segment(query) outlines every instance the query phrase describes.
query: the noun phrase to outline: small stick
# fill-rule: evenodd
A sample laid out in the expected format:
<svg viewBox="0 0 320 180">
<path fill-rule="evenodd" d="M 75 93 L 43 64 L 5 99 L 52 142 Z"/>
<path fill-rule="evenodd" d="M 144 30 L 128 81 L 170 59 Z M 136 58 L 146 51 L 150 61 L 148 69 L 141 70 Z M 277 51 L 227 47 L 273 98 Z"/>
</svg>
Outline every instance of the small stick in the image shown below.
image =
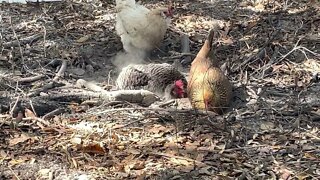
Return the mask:
<svg viewBox="0 0 320 180">
<path fill-rule="evenodd" d="M 43 38 L 43 42 L 44 46 L 43 44 L 44 52 L 44 57 L 48 57 L 46 55 L 46 48 L 45 44 L 46 40 L 46 35 L 47 33 L 46 28 L 47 27 L 43 26 L 44 32 Z"/>
<path fill-rule="evenodd" d="M 45 119 L 50 119 L 50 118 L 63 112 L 65 110 L 61 108 L 59 109 L 57 109 L 50 112 L 46 114 L 41 118 L 44 119 L 47 120 Z"/>
<path fill-rule="evenodd" d="M 64 60 L 63 59 L 61 67 L 57 74 L 56 75 L 53 79 L 53 81 L 57 81 L 60 77 L 62 77 L 65 71 L 66 71 L 67 66 L 67 62 L 68 61 Z"/>
<path fill-rule="evenodd" d="M 37 117 L 37 113 L 36 112 L 31 99 L 30 98 L 29 102 L 33 112 L 36 117 Z"/>
<path fill-rule="evenodd" d="M 76 83 L 77 86 L 81 88 L 82 87 L 84 86 L 85 87 L 93 91 L 98 92 L 109 92 L 105 90 L 101 87 L 91 82 L 86 81 L 82 79 L 78 79 Z"/>
<path fill-rule="evenodd" d="M 14 172 L 10 166 L 8 166 L 8 167 L 13 174 L 17 179 L 17 180 L 21 180 L 20 179 L 16 173 Z"/>
<path fill-rule="evenodd" d="M 13 112 L 17 105 L 19 101 L 20 96 L 18 96 L 16 101 L 10 112 L 11 117 L 13 114 Z"/>
<path fill-rule="evenodd" d="M 27 44 L 39 39 L 43 36 L 42 35 L 37 34 L 24 38 L 20 39 L 20 41 L 18 40 L 16 40 L 8 42 L 5 42 L 1 45 L 5 48 L 14 47 L 21 45 Z"/>
<path fill-rule="evenodd" d="M 217 114 L 213 112 L 207 111 L 203 111 L 197 110 L 197 112 L 195 112 L 192 110 L 185 110 L 171 109 L 153 108 L 119 108 L 115 109 L 110 109 L 99 112 L 93 113 L 91 114 L 95 114 L 95 115 L 107 113 L 120 111 L 124 111 L 139 110 L 148 110 L 159 111 L 163 111 L 179 113 L 188 113 L 196 115 L 206 115 L 217 116 Z"/>
<path fill-rule="evenodd" d="M 170 57 L 170 58 L 175 59 L 180 58 L 185 56 L 189 56 L 196 57 L 196 55 L 191 53 L 176 53 L 179 55 L 171 56 Z"/>
<path fill-rule="evenodd" d="M 137 122 L 139 122 L 146 119 L 147 118 L 140 118 L 142 119 L 138 119 L 134 121 L 132 121 L 126 124 L 114 127 L 115 128 L 111 128 L 111 130 L 114 130 L 126 127 Z"/>
<path fill-rule="evenodd" d="M 18 38 L 16 33 L 12 24 L 12 20 L 11 16 L 9 20 L 11 28 L 11 29 L 13 32 L 14 36 L 18 43 L 19 51 L 21 56 L 22 64 L 24 64 L 24 58 L 23 53 L 20 42 Z"/>
<path fill-rule="evenodd" d="M 21 119 L 25 121 L 30 120 L 35 120 L 47 126 L 51 125 L 50 124 L 49 122 L 37 117 L 26 117 L 28 118 L 23 118 Z M 19 120 L 17 118 L 13 118 L 13 120 Z"/>
<path fill-rule="evenodd" d="M 44 92 L 50 89 L 61 86 L 62 84 L 63 83 L 58 83 L 54 81 L 50 82 L 42 87 L 43 88 L 39 88 L 32 92 L 31 92 L 28 94 L 26 95 L 29 97 L 37 96 L 38 95 L 42 92 Z"/>
<path fill-rule="evenodd" d="M 188 161 L 193 162 L 196 164 L 201 165 L 210 166 L 205 163 L 189 158 L 180 156 L 173 155 L 169 154 L 154 152 L 150 152 L 147 154 L 150 154 L 162 156 L 172 158 L 180 159 Z"/>
<path fill-rule="evenodd" d="M 29 83 L 40 80 L 45 77 L 47 76 L 44 75 L 37 75 L 39 76 L 27 77 L 16 80 L 20 83 Z"/>
</svg>

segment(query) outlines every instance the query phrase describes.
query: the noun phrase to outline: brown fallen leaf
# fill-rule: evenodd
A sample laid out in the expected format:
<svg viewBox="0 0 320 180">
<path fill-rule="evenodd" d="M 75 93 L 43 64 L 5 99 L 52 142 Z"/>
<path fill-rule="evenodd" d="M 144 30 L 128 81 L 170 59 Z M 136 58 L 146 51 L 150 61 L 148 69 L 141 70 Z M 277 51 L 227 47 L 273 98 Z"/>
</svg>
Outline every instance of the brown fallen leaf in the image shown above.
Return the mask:
<svg viewBox="0 0 320 180">
<path fill-rule="evenodd" d="M 157 125 L 153 125 L 155 126 L 150 129 L 147 131 L 154 133 L 155 134 L 159 134 L 159 132 L 166 132 L 167 128 L 165 126 L 159 125 L 155 124 Z"/>
<path fill-rule="evenodd" d="M 136 179 L 137 180 L 144 180 L 146 177 L 146 172 L 145 171 L 141 171 L 141 174 L 140 171 Z"/>
<path fill-rule="evenodd" d="M 193 151 L 197 149 L 200 144 L 200 143 L 196 141 L 192 143 L 188 142 L 186 142 L 185 146 L 186 150 Z"/>
<path fill-rule="evenodd" d="M 201 162 L 205 159 L 203 158 L 209 153 L 201 153 L 197 155 L 196 159 L 197 161 Z"/>
<path fill-rule="evenodd" d="M 292 176 L 292 172 L 285 168 L 284 168 L 280 170 L 281 176 L 280 174 L 281 178 L 282 179 L 291 179 L 292 178 L 291 174 Z"/>
<path fill-rule="evenodd" d="M 135 149 L 128 149 L 127 152 L 135 155 L 140 155 L 141 153 L 139 150 Z"/>
<path fill-rule="evenodd" d="M 192 163 L 188 161 L 183 159 L 178 159 L 173 157 L 169 159 L 171 160 L 170 161 L 174 163 L 179 165 L 183 165 L 188 166 L 192 164 Z"/>
<path fill-rule="evenodd" d="M 105 154 L 107 153 L 107 149 L 101 145 L 97 143 L 93 143 L 86 145 L 81 148 L 83 152 L 95 154 Z"/>
<path fill-rule="evenodd" d="M 14 138 L 9 141 L 9 146 L 13 146 L 19 143 L 21 143 L 26 141 L 32 138 L 24 134 L 22 134 L 18 137 Z"/>
<path fill-rule="evenodd" d="M 233 44 L 233 40 L 229 37 L 224 38 L 219 39 L 219 41 L 217 41 L 227 45 Z"/>
<path fill-rule="evenodd" d="M 72 144 L 79 145 L 83 143 L 81 142 L 83 142 L 81 138 L 77 137 L 72 138 L 70 141 Z"/>
<path fill-rule="evenodd" d="M 180 146 L 181 148 L 181 146 L 173 141 L 168 141 L 170 142 L 166 142 L 164 145 L 164 147 L 172 149 L 178 149 Z"/>
<path fill-rule="evenodd" d="M 128 164 L 126 164 L 124 168 L 126 170 L 124 171 L 128 173 L 132 170 L 140 170 L 144 168 L 145 168 L 145 163 L 144 161 L 140 161 L 136 160 L 137 161 L 132 160 L 134 161 L 128 162 Z"/>
<path fill-rule="evenodd" d="M 27 108 L 25 110 L 25 117 L 35 118 L 37 116 L 33 113 L 35 112 L 33 112 Z"/>
</svg>

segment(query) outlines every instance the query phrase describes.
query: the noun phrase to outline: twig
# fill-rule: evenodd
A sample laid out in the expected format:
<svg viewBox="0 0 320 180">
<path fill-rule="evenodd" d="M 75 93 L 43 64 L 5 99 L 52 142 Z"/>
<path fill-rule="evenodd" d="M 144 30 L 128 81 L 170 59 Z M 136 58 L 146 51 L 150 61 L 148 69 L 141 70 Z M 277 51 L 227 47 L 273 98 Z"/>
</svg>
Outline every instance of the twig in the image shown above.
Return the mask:
<svg viewBox="0 0 320 180">
<path fill-rule="evenodd" d="M 217 114 L 213 112 L 207 111 L 203 111 L 197 110 L 196 112 L 193 110 L 185 110 L 171 109 L 153 108 L 119 108 L 115 109 L 110 109 L 99 112 L 91 113 L 91 115 L 97 115 L 107 113 L 121 111 L 127 111 L 138 110 L 142 110 L 149 111 L 147 110 L 154 111 L 164 111 L 178 113 L 189 113 L 195 115 L 204 115 L 217 116 Z"/>
<path fill-rule="evenodd" d="M 23 65 L 24 63 L 24 58 L 23 53 L 20 42 L 14 29 L 12 23 L 12 19 L 10 16 L 9 21 L 11 29 L 13 32 L 15 38 L 18 44 L 19 49 L 21 57 L 22 63 Z"/>
<path fill-rule="evenodd" d="M 175 103 L 176 101 L 177 100 L 173 99 L 162 103 L 157 106 L 161 108 L 162 108 L 171 104 Z"/>
<path fill-rule="evenodd" d="M 54 82 L 56 81 L 51 81 L 53 82 L 50 82 L 42 87 L 37 89 L 32 92 L 31 92 L 28 94 L 26 95 L 29 97 L 37 96 L 38 95 L 42 92 L 46 92 L 47 90 L 57 87 L 62 86 L 65 84 Z"/>
<path fill-rule="evenodd" d="M 34 107 L 31 99 L 30 98 L 29 103 L 35 116 L 37 117 L 37 115 Z"/>
<path fill-rule="evenodd" d="M 20 179 L 16 173 L 14 172 L 10 166 L 8 166 L 8 167 L 13 174 L 17 179 L 17 180 L 21 180 Z"/>
<path fill-rule="evenodd" d="M 293 52 L 296 50 L 298 49 L 296 48 L 300 47 L 298 45 L 302 38 L 299 38 L 298 41 L 297 41 L 292 49 L 293 50 L 291 50 L 286 54 L 276 60 L 275 63 L 279 63 L 280 62 Z"/>
<path fill-rule="evenodd" d="M 37 75 L 39 76 L 28 77 L 17 79 L 16 81 L 20 83 L 28 83 L 40 80 L 45 77 L 47 76 L 44 75 Z"/>
<path fill-rule="evenodd" d="M 47 121 L 46 121 L 43 119 L 36 117 L 25 117 L 27 118 L 22 118 L 22 120 L 26 121 L 30 120 L 34 120 L 39 122 L 47 126 L 48 126 L 51 124 Z M 17 118 L 13 118 L 13 120 L 19 120 Z"/>
<path fill-rule="evenodd" d="M 64 76 L 63 75 L 66 70 L 67 66 L 67 62 L 68 61 L 64 60 L 63 59 L 61 67 L 60 68 L 60 69 L 56 75 L 53 79 L 53 81 L 57 81 L 60 77 Z"/>
<path fill-rule="evenodd" d="M 266 41 L 262 47 L 256 54 L 257 55 L 252 56 L 240 64 L 240 67 L 243 67 L 244 65 L 248 65 L 246 64 L 260 55 L 265 52 L 266 47 L 274 40 L 276 36 L 280 31 L 278 30 L 274 32 L 273 32 L 272 36 Z"/>
<path fill-rule="evenodd" d="M 295 44 L 293 48 L 287 53 L 279 58 L 275 60 L 274 61 L 276 53 L 278 53 L 277 47 L 274 53 L 271 58 L 271 59 L 266 65 L 262 67 L 259 71 L 262 71 L 261 75 L 261 79 L 264 78 L 265 72 L 268 69 L 273 65 L 278 63 L 280 62 L 292 53 L 297 50 L 301 51 L 305 56 L 308 60 L 309 59 L 306 54 L 303 50 L 304 50 L 316 56 L 320 57 L 320 54 L 314 52 L 302 46 L 298 45 L 302 38 L 301 36 Z"/>
<path fill-rule="evenodd" d="M 185 56 L 189 56 L 196 57 L 196 55 L 191 53 L 177 53 L 180 55 L 170 56 L 170 58 L 174 59 L 181 58 Z"/>
<path fill-rule="evenodd" d="M 132 121 L 126 124 L 112 128 L 110 129 L 113 130 L 114 130 L 126 127 L 137 122 L 139 122 L 146 119 L 147 118 L 140 118 L 142 119 L 138 119 L 134 121 Z"/>
<path fill-rule="evenodd" d="M 107 80 L 108 84 L 109 85 L 110 85 L 111 75 L 112 70 L 111 69 L 108 73 L 108 82 Z"/>
<path fill-rule="evenodd" d="M 36 34 L 25 38 L 20 39 L 20 42 L 19 40 L 15 40 L 10 42 L 6 42 L 1 45 L 5 48 L 13 47 L 21 45 L 24 45 L 29 43 L 29 44 L 36 40 L 40 39 L 42 36 L 43 35 Z"/>
<path fill-rule="evenodd" d="M 43 26 L 44 32 L 43 38 L 43 42 L 44 46 L 43 44 L 44 50 L 44 57 L 46 57 L 46 34 L 47 34 L 45 26 Z"/>
<path fill-rule="evenodd" d="M 45 119 L 50 119 L 50 118 L 63 112 L 65 110 L 61 108 L 59 109 L 57 109 L 50 112 L 46 114 L 41 118 L 44 119 L 47 120 Z"/>
<path fill-rule="evenodd" d="M 236 148 L 224 149 L 223 151 L 219 150 L 203 149 L 200 148 L 199 150 L 199 148 L 196 150 L 200 151 L 215 152 L 231 152 L 239 150 L 251 149 L 263 147 L 267 147 L 269 145 L 255 145 L 257 146 L 252 146 L 240 147 Z"/>
<path fill-rule="evenodd" d="M 179 156 L 169 154 L 154 152 L 148 152 L 148 154 L 157 155 L 166 157 L 180 159 L 192 162 L 198 165 L 203 166 L 211 166 L 204 163 L 190 158 Z"/>
<path fill-rule="evenodd" d="M 80 87 L 78 88 L 85 87 L 93 91 L 98 92 L 103 92 L 107 93 L 110 92 L 103 89 L 103 88 L 91 82 L 86 81 L 82 79 L 78 79 L 76 83 L 76 86 Z"/>
<path fill-rule="evenodd" d="M 20 97 L 21 96 L 18 96 L 16 101 L 15 102 L 15 103 L 10 112 L 11 117 L 13 114 L 14 109 L 15 109 L 19 101 Z"/>
</svg>

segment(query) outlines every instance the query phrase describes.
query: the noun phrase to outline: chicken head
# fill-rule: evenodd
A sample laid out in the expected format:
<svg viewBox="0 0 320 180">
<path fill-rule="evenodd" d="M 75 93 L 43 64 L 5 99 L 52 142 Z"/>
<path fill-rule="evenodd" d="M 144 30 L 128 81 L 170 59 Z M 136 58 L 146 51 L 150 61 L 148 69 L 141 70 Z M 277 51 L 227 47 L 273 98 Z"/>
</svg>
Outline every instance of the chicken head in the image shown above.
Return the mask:
<svg viewBox="0 0 320 180">
<path fill-rule="evenodd" d="M 187 87 L 187 83 L 182 80 L 183 79 L 179 79 L 168 85 L 165 90 L 165 98 L 168 99 L 174 99 L 183 98 L 187 97 L 186 89 Z"/>
</svg>

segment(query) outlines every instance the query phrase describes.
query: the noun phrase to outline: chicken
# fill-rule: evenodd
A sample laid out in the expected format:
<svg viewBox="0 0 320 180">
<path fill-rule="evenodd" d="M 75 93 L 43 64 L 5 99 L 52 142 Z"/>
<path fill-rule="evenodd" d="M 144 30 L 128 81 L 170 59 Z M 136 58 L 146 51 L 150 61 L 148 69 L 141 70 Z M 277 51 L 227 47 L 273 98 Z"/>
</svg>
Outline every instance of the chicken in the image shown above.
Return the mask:
<svg viewBox="0 0 320 180">
<path fill-rule="evenodd" d="M 187 97 L 186 91 L 187 87 L 187 81 L 185 77 L 175 68 L 171 65 L 166 63 L 160 64 L 142 64 L 130 65 L 122 69 L 116 81 L 116 85 L 118 89 L 128 89 L 126 90 L 143 89 L 148 90 L 155 93 L 160 97 L 162 97 L 166 99 L 170 99 L 181 98 Z"/>
<path fill-rule="evenodd" d="M 116 8 L 117 12 L 116 17 L 116 30 L 117 34 L 121 37 L 121 41 L 123 45 L 124 50 L 128 53 L 134 54 L 140 57 L 144 57 L 150 52 L 159 46 L 163 40 L 166 32 L 171 20 L 172 14 L 172 10 L 170 5 L 168 8 L 159 8 L 150 10 L 140 4 L 136 4 L 135 0 L 116 0 Z"/>
<path fill-rule="evenodd" d="M 221 70 L 218 66 L 218 63 L 216 59 L 212 58 L 212 46 L 214 34 L 214 30 L 211 30 L 204 44 L 193 61 L 191 65 L 188 86 L 187 90 L 189 99 L 194 109 L 214 111 L 219 114 L 221 114 L 227 109 L 231 99 L 232 93 L 232 88 L 231 84 L 228 79 Z"/>
</svg>

